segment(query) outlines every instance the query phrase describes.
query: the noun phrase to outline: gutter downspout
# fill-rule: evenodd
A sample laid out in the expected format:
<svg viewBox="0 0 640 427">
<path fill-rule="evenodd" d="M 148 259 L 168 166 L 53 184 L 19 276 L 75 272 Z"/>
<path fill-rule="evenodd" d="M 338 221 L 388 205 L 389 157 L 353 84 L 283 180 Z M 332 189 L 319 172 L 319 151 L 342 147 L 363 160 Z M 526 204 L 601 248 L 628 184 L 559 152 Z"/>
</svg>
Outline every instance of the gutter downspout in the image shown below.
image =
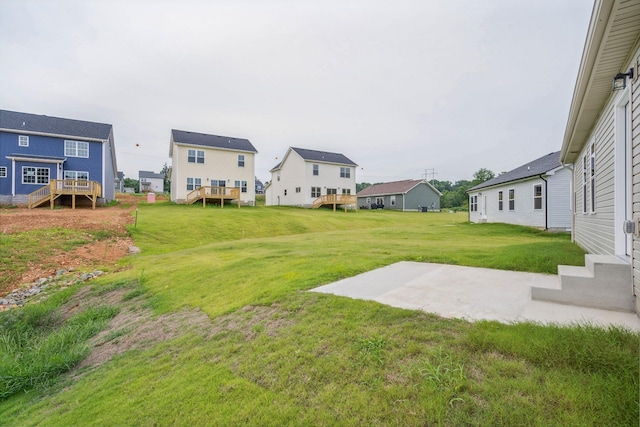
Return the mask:
<svg viewBox="0 0 640 427">
<path fill-rule="evenodd" d="M 544 181 L 545 185 L 544 195 L 545 209 L 545 231 L 548 231 L 548 190 L 548 181 L 544 178 L 542 174 L 538 176 Z"/>
<path fill-rule="evenodd" d="M 571 174 L 570 203 L 571 208 L 572 206 L 571 213 L 571 239 L 572 243 L 575 243 L 575 208 L 576 210 L 575 201 L 575 180 L 573 164 L 567 164 L 561 161 L 560 164 L 570 170 Z"/>
</svg>

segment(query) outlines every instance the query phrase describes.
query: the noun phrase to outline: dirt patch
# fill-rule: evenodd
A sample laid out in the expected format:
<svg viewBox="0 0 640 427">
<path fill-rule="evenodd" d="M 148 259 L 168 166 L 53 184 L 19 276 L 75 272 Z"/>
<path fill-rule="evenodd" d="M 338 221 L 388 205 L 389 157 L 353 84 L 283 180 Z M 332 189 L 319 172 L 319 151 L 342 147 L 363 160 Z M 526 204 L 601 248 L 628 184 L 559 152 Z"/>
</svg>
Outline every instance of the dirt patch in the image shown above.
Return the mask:
<svg viewBox="0 0 640 427">
<path fill-rule="evenodd" d="M 51 276 L 59 269 L 71 269 L 94 268 L 98 266 L 113 265 L 121 258 L 126 255 L 133 242 L 127 235 L 126 226 L 133 223 L 134 219 L 132 213 L 141 197 L 123 194 L 118 196 L 119 205 L 108 207 L 100 207 L 95 210 L 85 207 L 75 209 L 65 208 L 52 210 L 47 208 L 26 209 L 22 208 L 0 209 L 0 233 L 9 234 L 40 229 L 60 228 L 76 230 L 94 233 L 99 232 L 104 232 L 111 237 L 106 239 L 92 242 L 67 252 L 62 250 L 43 254 L 37 262 L 31 262 L 21 277 L 0 292 L 0 296 L 9 292 L 24 283 L 31 283 L 39 278 Z"/>
</svg>

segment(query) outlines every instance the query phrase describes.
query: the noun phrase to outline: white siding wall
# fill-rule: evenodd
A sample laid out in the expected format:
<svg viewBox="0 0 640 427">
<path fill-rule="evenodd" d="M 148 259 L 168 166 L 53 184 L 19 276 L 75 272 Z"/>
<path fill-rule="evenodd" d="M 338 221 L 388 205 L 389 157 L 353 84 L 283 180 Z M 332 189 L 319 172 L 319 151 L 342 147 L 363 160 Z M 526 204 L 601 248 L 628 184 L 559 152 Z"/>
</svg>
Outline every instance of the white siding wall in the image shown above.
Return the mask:
<svg viewBox="0 0 640 427">
<path fill-rule="evenodd" d="M 572 225 L 571 208 L 571 185 L 572 173 L 569 168 L 563 168 L 558 170 L 552 175 L 547 176 L 548 186 L 548 193 L 547 197 L 548 207 L 548 227 L 551 229 L 570 229 Z"/>
<path fill-rule="evenodd" d="M 614 157 L 615 153 L 614 122 L 614 97 L 612 97 L 605 108 L 583 150 L 578 157 L 574 165 L 574 178 L 576 195 L 574 240 L 589 253 L 614 255 L 615 251 L 614 216 Z M 584 194 L 583 185 L 583 160 L 585 155 L 590 156 L 591 142 L 595 142 L 595 176 L 596 184 L 595 201 L 596 208 L 594 213 L 590 212 L 591 201 L 589 187 L 587 182 L 587 194 Z M 586 196 L 587 212 L 584 212 L 584 202 Z"/>
<path fill-rule="evenodd" d="M 266 205 L 281 205 L 311 207 L 315 198 L 311 194 L 311 187 L 320 187 L 322 196 L 327 194 L 327 188 L 335 188 L 340 195 L 344 188 L 350 189 L 352 195 L 356 195 L 355 174 L 355 167 L 350 166 L 350 178 L 340 178 L 340 168 L 346 166 L 319 162 L 305 161 L 294 150 L 288 152 L 279 170 L 272 172 L 271 182 L 266 195 Z M 319 175 L 313 175 L 313 164 L 318 164 Z M 299 186 L 300 192 L 295 192 Z"/>
<path fill-rule="evenodd" d="M 503 186 L 483 189 L 472 195 L 478 195 L 478 212 L 471 212 L 470 219 L 473 222 L 482 222 L 483 205 L 486 195 L 486 222 L 494 222 L 515 224 L 543 228 L 545 227 L 544 192 L 544 182 L 539 178 L 534 178 L 528 180 L 509 183 Z M 541 184 L 543 191 L 542 209 L 538 210 L 534 209 L 534 185 Z M 513 211 L 509 210 L 509 189 L 515 190 L 515 208 Z M 503 207 L 502 211 L 498 210 L 498 192 L 503 191 Z"/>
<path fill-rule="evenodd" d="M 184 202 L 188 193 L 187 186 L 187 177 L 200 178 L 202 186 L 211 186 L 211 180 L 226 180 L 226 187 L 235 187 L 235 181 L 247 181 L 247 192 L 240 195 L 242 203 L 255 204 L 255 153 L 227 150 L 214 149 L 209 147 L 199 146 L 190 146 L 174 143 L 172 161 L 172 167 L 171 200 L 179 203 Z M 205 152 L 204 163 L 188 163 L 188 149 L 201 150 Z M 246 157 L 244 167 L 238 166 L 238 154 L 242 154 Z"/>
</svg>

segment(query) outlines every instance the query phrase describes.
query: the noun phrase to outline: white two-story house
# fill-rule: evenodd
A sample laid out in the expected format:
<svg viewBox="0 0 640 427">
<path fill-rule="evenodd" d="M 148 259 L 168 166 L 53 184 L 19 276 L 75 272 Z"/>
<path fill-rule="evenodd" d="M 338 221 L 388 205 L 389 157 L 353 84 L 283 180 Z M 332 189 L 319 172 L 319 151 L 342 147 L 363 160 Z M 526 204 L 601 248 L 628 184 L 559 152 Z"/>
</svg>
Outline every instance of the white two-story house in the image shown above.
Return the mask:
<svg viewBox="0 0 640 427">
<path fill-rule="evenodd" d="M 356 195 L 355 175 L 357 165 L 343 154 L 289 147 L 281 162 L 271 169 L 271 180 L 265 190 L 265 205 L 282 205 L 306 207 L 312 207 L 321 196 L 332 195 Z"/>
<path fill-rule="evenodd" d="M 176 130 L 171 130 L 171 136 L 169 156 L 172 160 L 171 177 L 171 201 L 178 203 L 191 203 L 189 195 L 194 191 L 204 187 L 211 189 L 239 188 L 239 203 L 252 206 L 255 202 L 255 156 L 258 152 L 249 140 L 245 139 Z"/>
</svg>

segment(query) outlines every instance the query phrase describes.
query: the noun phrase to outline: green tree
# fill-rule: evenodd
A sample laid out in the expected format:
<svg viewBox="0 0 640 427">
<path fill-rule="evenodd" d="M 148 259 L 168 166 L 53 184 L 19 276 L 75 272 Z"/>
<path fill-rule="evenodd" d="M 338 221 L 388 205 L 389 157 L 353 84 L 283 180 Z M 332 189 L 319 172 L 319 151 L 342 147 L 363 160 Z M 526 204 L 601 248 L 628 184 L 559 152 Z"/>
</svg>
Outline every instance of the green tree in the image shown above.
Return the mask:
<svg viewBox="0 0 640 427">
<path fill-rule="evenodd" d="M 167 164 L 166 162 L 165 162 L 162 169 L 161 170 L 160 174 L 162 174 L 164 179 L 163 185 L 163 189 L 165 193 L 169 193 L 170 191 L 171 184 L 170 177 L 170 168 Z"/>
<path fill-rule="evenodd" d="M 477 171 L 473 174 L 474 179 L 472 182 L 472 186 L 474 186 L 487 181 L 495 177 L 495 173 L 490 170 L 485 168 L 482 168 Z"/>
<path fill-rule="evenodd" d="M 126 187 L 133 188 L 135 193 L 139 193 L 139 181 L 134 179 L 129 178 L 125 178 L 124 181 L 124 187 Z"/>
</svg>

